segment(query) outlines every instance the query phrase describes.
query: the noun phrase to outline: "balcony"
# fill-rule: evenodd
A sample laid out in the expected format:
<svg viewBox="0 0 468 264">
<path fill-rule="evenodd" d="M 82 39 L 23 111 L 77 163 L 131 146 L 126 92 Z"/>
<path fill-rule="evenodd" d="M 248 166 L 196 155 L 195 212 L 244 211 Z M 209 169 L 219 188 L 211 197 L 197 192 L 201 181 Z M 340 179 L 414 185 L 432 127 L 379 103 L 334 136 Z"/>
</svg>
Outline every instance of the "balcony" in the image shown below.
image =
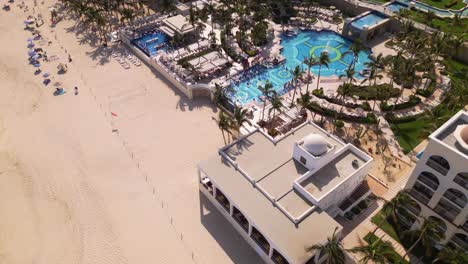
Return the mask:
<svg viewBox="0 0 468 264">
<path fill-rule="evenodd" d="M 438 156 L 432 156 L 427 160 L 426 165 L 430 167 L 441 174 L 445 176 L 448 172 L 450 170 L 450 166 L 448 162 L 445 158 Z"/>
<path fill-rule="evenodd" d="M 465 189 L 468 190 L 468 173 L 459 173 L 455 176 L 454 181 L 455 182 L 461 186 Z"/>
<path fill-rule="evenodd" d="M 468 232 L 468 218 L 463 225 L 462 228 L 464 231 Z"/>
<path fill-rule="evenodd" d="M 423 183 L 430 188 L 435 191 L 438 187 L 439 186 L 439 182 L 436 176 L 431 173 L 427 172 L 422 172 L 417 179 L 419 181 Z"/>
<path fill-rule="evenodd" d="M 465 195 L 457 190 L 453 189 L 449 189 L 444 193 L 444 197 L 445 197 L 450 201 L 458 206 L 463 209 L 465 206 L 467 202 L 467 199 Z"/>
<path fill-rule="evenodd" d="M 251 237 L 256 243 L 264 252 L 267 255 L 269 255 L 270 247 L 270 245 L 264 236 L 254 227 L 252 227 L 252 230 Z"/>
<path fill-rule="evenodd" d="M 404 208 L 415 215 L 415 216 L 419 216 L 419 215 L 421 211 L 421 207 L 417 204 L 414 205 L 410 204 L 406 204 Z"/>
<path fill-rule="evenodd" d="M 218 189 L 216 191 L 216 199 L 225 210 L 229 213 L 230 213 L 230 203 L 229 201 L 223 193 Z"/>
<path fill-rule="evenodd" d="M 451 222 L 453 222 L 456 217 L 457 217 L 461 210 L 453 205 L 444 198 L 441 198 L 441 199 L 438 204 L 433 210 L 446 219 Z"/>
<path fill-rule="evenodd" d="M 432 199 L 433 191 L 419 183 L 420 182 L 416 182 L 413 187 L 410 191 L 409 194 L 415 198 L 417 200 L 424 204 L 426 204 L 430 201 L 431 197 Z"/>
<path fill-rule="evenodd" d="M 467 249 L 468 247 L 468 237 L 463 234 L 457 233 L 452 237 L 450 241 L 458 246 L 463 249 Z"/>
<path fill-rule="evenodd" d="M 249 228 L 249 223 L 245 216 L 235 207 L 233 207 L 233 217 L 236 221 L 244 230 L 244 231 L 248 232 Z"/>
<path fill-rule="evenodd" d="M 289 262 L 279 253 L 274 249 L 273 250 L 272 261 L 277 264 L 289 264 Z"/>
</svg>

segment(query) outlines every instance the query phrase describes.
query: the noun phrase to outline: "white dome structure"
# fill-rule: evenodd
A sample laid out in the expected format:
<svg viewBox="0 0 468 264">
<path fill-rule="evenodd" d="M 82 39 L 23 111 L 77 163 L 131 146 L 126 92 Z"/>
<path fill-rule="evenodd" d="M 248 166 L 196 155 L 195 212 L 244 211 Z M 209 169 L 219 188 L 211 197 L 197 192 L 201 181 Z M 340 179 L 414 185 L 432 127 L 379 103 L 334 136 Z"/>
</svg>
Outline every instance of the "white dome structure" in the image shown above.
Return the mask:
<svg viewBox="0 0 468 264">
<path fill-rule="evenodd" d="M 304 138 L 303 142 L 303 146 L 305 149 L 307 151 L 313 155 L 316 156 L 320 156 L 326 153 L 328 149 L 328 144 L 326 139 L 322 136 L 318 134 L 310 134 Z"/>
</svg>

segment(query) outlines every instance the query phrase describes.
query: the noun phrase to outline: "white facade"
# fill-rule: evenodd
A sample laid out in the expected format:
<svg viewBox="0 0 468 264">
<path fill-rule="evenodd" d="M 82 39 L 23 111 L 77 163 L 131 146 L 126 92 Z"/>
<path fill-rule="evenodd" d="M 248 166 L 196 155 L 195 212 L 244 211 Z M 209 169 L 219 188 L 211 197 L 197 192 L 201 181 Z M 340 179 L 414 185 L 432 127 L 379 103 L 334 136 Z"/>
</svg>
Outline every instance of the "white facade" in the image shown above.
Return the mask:
<svg viewBox="0 0 468 264">
<path fill-rule="evenodd" d="M 456 135 L 463 126 L 468 127 L 468 112 L 462 110 L 429 137 L 429 142 L 421 158 L 418 162 L 410 178 L 405 187 L 409 193 L 418 203 L 418 207 L 409 210 L 414 215 L 419 217 L 437 219 L 440 223 L 440 228 L 445 231 L 445 240 L 441 243 L 449 242 L 463 248 L 468 249 L 468 208 L 467 204 L 468 192 L 468 149 L 466 149 L 457 141 L 459 137 Z M 411 225 L 415 228 L 419 224 L 416 223 Z"/>
</svg>

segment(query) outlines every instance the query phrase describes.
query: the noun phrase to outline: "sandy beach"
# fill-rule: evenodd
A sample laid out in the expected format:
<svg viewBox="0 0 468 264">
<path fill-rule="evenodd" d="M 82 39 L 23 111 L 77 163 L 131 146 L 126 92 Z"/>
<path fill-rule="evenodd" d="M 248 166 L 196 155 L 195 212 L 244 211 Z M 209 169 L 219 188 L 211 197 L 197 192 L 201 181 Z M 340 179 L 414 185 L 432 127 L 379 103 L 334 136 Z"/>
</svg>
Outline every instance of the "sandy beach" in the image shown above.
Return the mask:
<svg viewBox="0 0 468 264">
<path fill-rule="evenodd" d="M 40 29 L 42 36 L 53 43 L 37 43 L 55 60 L 42 63 L 41 70 L 51 74 L 53 83 L 60 82 L 67 93 L 53 97 L 54 84 L 42 85 L 42 75 L 34 75 L 35 68 L 28 64 L 27 40 L 32 34 L 24 29 L 23 21 L 28 14 L 14 5 L 10 12 L 0 11 L 0 81 L 0 213 L 0 263 L 16 264 L 109 263 L 260 263 L 260 259 L 216 210 L 199 195 L 196 168 L 197 163 L 213 154 L 225 143 L 214 119 L 218 112 L 208 100 L 197 100 L 190 102 L 144 65 L 125 70 L 111 58 L 108 52 L 90 42 L 88 37 L 72 20 L 61 21 L 56 28 L 50 28 L 47 21 Z M 35 10 L 48 20 L 49 16 L 47 9 L 53 1 L 46 1 Z M 66 74 L 58 75 L 56 67 L 59 62 L 67 63 L 69 69 Z M 67 54 L 72 55 L 73 61 L 68 63 Z M 79 86 L 79 94 L 75 95 L 73 89 Z"/>
</svg>

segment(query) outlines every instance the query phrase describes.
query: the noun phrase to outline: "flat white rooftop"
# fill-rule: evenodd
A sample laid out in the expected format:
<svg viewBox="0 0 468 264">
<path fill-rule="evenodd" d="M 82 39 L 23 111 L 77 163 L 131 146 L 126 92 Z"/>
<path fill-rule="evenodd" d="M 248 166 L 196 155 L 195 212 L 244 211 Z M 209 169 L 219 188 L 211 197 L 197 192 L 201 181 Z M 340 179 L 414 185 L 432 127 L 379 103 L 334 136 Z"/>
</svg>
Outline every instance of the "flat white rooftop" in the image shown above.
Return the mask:
<svg viewBox="0 0 468 264">
<path fill-rule="evenodd" d="M 468 112 L 462 110 L 451 118 L 450 120 L 433 133 L 431 137 L 437 139 L 448 147 L 461 153 L 468 156 L 468 150 L 461 145 L 457 139 L 456 132 L 457 128 L 460 128 L 464 126 L 468 125 Z"/>
<path fill-rule="evenodd" d="M 180 15 L 176 15 L 165 19 L 163 21 L 167 26 L 177 33 L 181 34 L 185 34 L 193 31 L 195 29 L 194 28 L 184 16 Z"/>
<path fill-rule="evenodd" d="M 324 211 L 304 197 L 294 187 L 294 182 L 311 172 L 305 166 L 293 158 L 293 147 L 295 143 L 312 133 L 320 134 L 334 147 L 331 151 L 335 152 L 343 150 L 322 168 L 309 175 L 302 183 L 310 193 L 320 196 L 341 183 L 343 179 L 352 174 L 358 169 L 352 166 L 353 160 L 360 160 L 361 165 L 366 162 L 351 150 L 345 149 L 346 145 L 338 139 L 323 130 L 314 124 L 307 123 L 279 141 L 275 143 L 261 132 L 256 131 L 231 145 L 221 149 L 219 154 L 199 164 L 200 170 L 209 177 L 212 181 L 229 199 L 254 225 L 260 231 L 275 243 L 276 247 L 281 249 L 285 255 L 296 263 L 301 263 L 309 259 L 315 252 L 308 252 L 307 247 L 317 243 L 322 243 L 332 234 L 335 228 L 342 229 L 340 225 Z M 296 222 L 290 218 L 302 218 Z"/>
</svg>

